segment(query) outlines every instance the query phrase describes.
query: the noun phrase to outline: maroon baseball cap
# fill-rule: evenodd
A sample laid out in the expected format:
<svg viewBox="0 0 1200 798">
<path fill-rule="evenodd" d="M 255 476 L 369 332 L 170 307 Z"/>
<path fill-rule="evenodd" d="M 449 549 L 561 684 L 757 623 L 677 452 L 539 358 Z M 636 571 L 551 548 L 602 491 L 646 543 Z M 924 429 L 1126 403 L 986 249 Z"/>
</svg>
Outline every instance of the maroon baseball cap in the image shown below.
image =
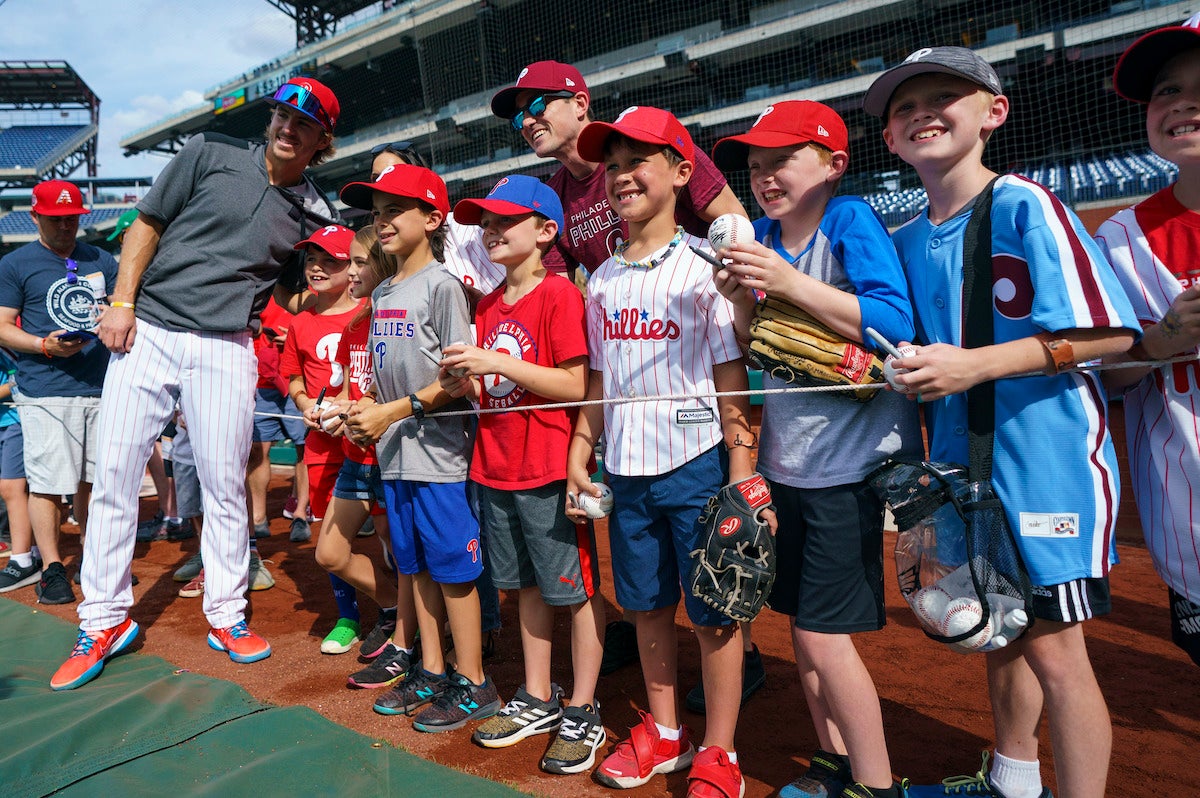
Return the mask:
<svg viewBox="0 0 1200 798">
<path fill-rule="evenodd" d="M 447 188 L 443 180 L 428 168 L 402 163 L 389 166 L 382 171 L 373 183 L 367 182 L 351 183 L 342 188 L 339 197 L 349 206 L 372 211 L 373 194 L 377 192 L 416 199 L 430 204 L 447 217 L 450 211 Z"/>
<path fill-rule="evenodd" d="M 283 104 L 290 105 L 320 124 L 326 132 L 332 134 L 340 113 L 340 105 L 332 90 L 316 80 L 308 77 L 295 77 L 282 84 L 268 101 L 269 105 Z"/>
<path fill-rule="evenodd" d="M 676 117 L 667 111 L 649 106 L 633 106 L 624 110 L 612 123 L 594 122 L 589 124 L 581 131 L 577 141 L 578 152 L 585 160 L 596 163 L 603 159 L 605 143 L 611 134 L 618 133 L 636 141 L 670 147 L 686 160 L 694 160 L 694 144 L 689 133 Z"/>
<path fill-rule="evenodd" d="M 778 102 L 766 107 L 747 133 L 720 139 L 713 148 L 713 160 L 723 170 L 746 169 L 749 147 L 774 148 L 787 147 L 815 143 L 834 151 L 848 151 L 848 134 L 846 126 L 839 114 L 827 105 L 814 101 L 804 100 Z"/>
<path fill-rule="evenodd" d="M 539 61 L 525 67 L 518 76 L 515 85 L 500 90 L 491 98 L 491 108 L 495 116 L 510 120 L 516 113 L 516 98 L 521 92 L 529 90 L 581 92 L 590 97 L 589 91 L 580 72 L 574 66 L 554 61 Z"/>
<path fill-rule="evenodd" d="M 1175 56 L 1188 49 L 1200 47 L 1200 14 L 1196 14 L 1179 25 L 1163 27 L 1145 34 L 1126 49 L 1118 61 L 1113 74 L 1113 82 L 1116 93 L 1125 98 L 1142 104 L 1150 101 L 1154 82 L 1162 68 Z"/>
<path fill-rule="evenodd" d="M 90 213 L 84 206 L 82 195 L 79 188 L 72 183 L 61 180 L 48 180 L 36 185 L 32 191 L 32 211 L 42 216 L 84 215 Z"/>
<path fill-rule="evenodd" d="M 308 238 L 296 244 L 293 250 L 302 250 L 310 244 L 323 250 L 337 260 L 350 260 L 349 248 L 355 236 L 355 232 L 343 226 L 334 224 L 326 226 L 316 231 Z"/>
</svg>

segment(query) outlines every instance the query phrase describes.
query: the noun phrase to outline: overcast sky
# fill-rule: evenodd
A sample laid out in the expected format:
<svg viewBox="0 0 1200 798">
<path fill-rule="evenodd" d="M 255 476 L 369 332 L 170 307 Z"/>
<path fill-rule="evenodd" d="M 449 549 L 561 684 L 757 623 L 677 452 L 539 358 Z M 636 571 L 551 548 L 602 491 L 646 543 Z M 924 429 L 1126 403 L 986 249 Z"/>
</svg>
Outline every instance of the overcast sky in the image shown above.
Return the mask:
<svg viewBox="0 0 1200 798">
<path fill-rule="evenodd" d="M 101 100 L 98 161 L 100 177 L 155 176 L 166 163 L 165 157 L 148 155 L 125 159 L 118 142 L 128 133 L 202 101 L 205 91 L 229 78 L 288 52 L 295 45 L 294 21 L 264 0 L 4 0 L 0 0 L 0 60 L 61 60 L 69 62 Z M 86 174 L 82 166 L 73 177 Z"/>
</svg>

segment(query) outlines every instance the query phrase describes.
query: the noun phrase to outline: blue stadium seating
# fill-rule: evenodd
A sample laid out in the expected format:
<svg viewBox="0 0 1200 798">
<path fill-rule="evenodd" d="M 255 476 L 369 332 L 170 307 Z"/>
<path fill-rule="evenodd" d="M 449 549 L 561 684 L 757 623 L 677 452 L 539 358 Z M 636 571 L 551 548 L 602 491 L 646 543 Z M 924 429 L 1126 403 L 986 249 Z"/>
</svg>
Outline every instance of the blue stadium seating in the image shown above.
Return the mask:
<svg viewBox="0 0 1200 798">
<path fill-rule="evenodd" d="M 0 169 L 23 169 L 38 168 L 40 164 L 62 146 L 88 129 L 87 125 L 26 125 L 9 127 L 0 131 Z"/>
<path fill-rule="evenodd" d="M 15 210 L 0 217 L 0 237 L 7 236 L 37 236 L 37 229 L 27 210 Z M 95 226 L 114 219 L 129 209 L 129 205 L 118 207 L 102 207 L 93 209 L 90 213 L 81 218 L 81 228 Z"/>
</svg>

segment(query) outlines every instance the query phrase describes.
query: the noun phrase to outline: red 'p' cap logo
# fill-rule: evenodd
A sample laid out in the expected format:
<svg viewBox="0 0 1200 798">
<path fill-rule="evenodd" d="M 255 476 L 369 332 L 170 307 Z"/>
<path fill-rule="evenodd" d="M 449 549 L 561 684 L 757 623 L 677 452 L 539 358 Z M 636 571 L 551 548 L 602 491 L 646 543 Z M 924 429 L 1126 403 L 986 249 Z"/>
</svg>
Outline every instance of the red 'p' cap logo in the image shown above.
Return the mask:
<svg viewBox="0 0 1200 798">
<path fill-rule="evenodd" d="M 741 519 L 736 517 L 730 517 L 723 521 L 718 528 L 718 534 L 723 537 L 728 537 L 734 534 L 740 529 L 741 523 Z"/>
</svg>

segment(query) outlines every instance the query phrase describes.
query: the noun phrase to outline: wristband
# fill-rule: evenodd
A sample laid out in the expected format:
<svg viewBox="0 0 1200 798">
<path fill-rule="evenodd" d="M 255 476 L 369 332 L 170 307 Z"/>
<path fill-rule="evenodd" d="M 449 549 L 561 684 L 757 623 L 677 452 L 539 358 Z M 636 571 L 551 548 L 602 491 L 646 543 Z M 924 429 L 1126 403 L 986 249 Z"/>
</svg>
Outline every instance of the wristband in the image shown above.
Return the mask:
<svg viewBox="0 0 1200 798">
<path fill-rule="evenodd" d="M 1049 375 L 1060 374 L 1075 367 L 1076 363 L 1074 356 L 1072 343 L 1065 339 L 1055 339 L 1052 333 L 1039 333 L 1036 337 L 1049 355 L 1053 364 L 1053 371 L 1045 371 Z"/>
<path fill-rule="evenodd" d="M 39 345 L 43 354 L 47 358 L 53 358 L 54 356 L 47 350 L 46 345 L 46 337 L 39 338 Z"/>
<path fill-rule="evenodd" d="M 410 394 L 409 398 L 411 407 L 411 415 L 418 420 L 425 418 L 425 410 L 423 404 L 415 394 Z"/>
<path fill-rule="evenodd" d="M 126 308 L 131 310 L 135 310 L 135 304 L 126 302 L 112 301 L 109 306 L 116 308 Z"/>
</svg>

